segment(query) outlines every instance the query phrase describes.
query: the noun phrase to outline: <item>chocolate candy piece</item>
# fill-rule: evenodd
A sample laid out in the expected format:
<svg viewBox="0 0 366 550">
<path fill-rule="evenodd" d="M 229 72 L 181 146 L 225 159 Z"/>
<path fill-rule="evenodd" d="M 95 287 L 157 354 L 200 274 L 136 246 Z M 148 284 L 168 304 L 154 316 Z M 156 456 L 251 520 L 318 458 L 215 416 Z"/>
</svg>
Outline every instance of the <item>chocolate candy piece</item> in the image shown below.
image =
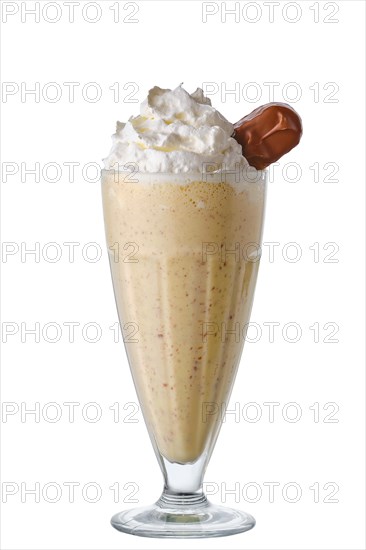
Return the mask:
<svg viewBox="0 0 366 550">
<path fill-rule="evenodd" d="M 242 145 L 243 155 L 248 161 L 250 165 L 260 170 L 265 168 L 288 152 L 299 143 L 302 133 L 302 126 L 301 119 L 294 109 L 289 105 L 282 103 L 269 103 L 256 109 L 248 115 L 239 120 L 234 126 L 235 131 L 233 137 Z"/>
</svg>

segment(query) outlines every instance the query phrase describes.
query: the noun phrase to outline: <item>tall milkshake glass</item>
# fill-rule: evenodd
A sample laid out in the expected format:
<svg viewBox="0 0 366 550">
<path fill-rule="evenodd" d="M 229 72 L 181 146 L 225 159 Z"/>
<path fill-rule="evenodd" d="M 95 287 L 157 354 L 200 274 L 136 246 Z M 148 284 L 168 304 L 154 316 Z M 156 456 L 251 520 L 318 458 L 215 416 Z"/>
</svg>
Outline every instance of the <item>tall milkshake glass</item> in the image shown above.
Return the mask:
<svg viewBox="0 0 366 550">
<path fill-rule="evenodd" d="M 209 503 L 202 489 L 203 477 L 218 435 L 235 378 L 243 347 L 246 326 L 249 321 L 259 264 L 266 189 L 266 173 L 259 170 L 202 174 L 134 173 L 104 169 L 102 173 L 102 192 L 106 235 L 114 290 L 121 328 L 127 329 L 129 336 L 125 338 L 125 347 L 137 394 L 153 446 L 164 477 L 164 492 L 154 505 L 118 513 L 112 519 L 112 525 L 121 531 L 142 536 L 182 538 L 211 537 L 235 534 L 252 528 L 256 522 L 250 514 Z"/>
</svg>

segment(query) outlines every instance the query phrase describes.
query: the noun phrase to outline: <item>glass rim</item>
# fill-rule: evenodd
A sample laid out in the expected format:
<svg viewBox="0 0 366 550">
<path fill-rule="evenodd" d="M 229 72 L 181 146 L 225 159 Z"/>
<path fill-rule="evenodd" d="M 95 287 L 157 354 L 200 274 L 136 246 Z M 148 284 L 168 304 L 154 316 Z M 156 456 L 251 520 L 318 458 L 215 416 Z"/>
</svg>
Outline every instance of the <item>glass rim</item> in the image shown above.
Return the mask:
<svg viewBox="0 0 366 550">
<path fill-rule="evenodd" d="M 180 172 L 176 173 L 172 172 L 149 172 L 122 170 L 114 168 L 108 169 L 104 168 L 100 171 L 102 177 L 107 175 L 114 176 L 116 181 L 119 175 L 129 176 L 123 180 L 130 183 L 137 183 L 143 180 L 151 180 L 156 179 L 158 182 L 163 180 L 178 181 L 185 181 L 188 183 L 200 181 L 205 182 L 229 183 L 239 185 L 244 182 L 251 184 L 258 183 L 266 183 L 268 179 L 268 169 L 258 170 L 253 167 L 245 167 L 244 170 L 226 170 L 211 172 Z"/>
<path fill-rule="evenodd" d="M 235 175 L 249 169 L 250 171 L 262 174 L 268 173 L 268 168 L 260 170 L 255 168 L 256 167 L 248 166 L 243 168 L 243 170 L 235 171 L 237 170 L 221 170 L 210 172 L 194 171 L 196 172 L 166 172 L 162 171 L 150 172 L 141 171 L 121 170 L 113 168 L 102 168 L 100 172 L 106 172 L 113 173 L 117 172 L 119 173 L 140 174 L 148 176 L 153 176 L 159 174 L 169 176 L 193 176 L 197 177 L 199 175 L 211 175 L 230 174 Z"/>
</svg>

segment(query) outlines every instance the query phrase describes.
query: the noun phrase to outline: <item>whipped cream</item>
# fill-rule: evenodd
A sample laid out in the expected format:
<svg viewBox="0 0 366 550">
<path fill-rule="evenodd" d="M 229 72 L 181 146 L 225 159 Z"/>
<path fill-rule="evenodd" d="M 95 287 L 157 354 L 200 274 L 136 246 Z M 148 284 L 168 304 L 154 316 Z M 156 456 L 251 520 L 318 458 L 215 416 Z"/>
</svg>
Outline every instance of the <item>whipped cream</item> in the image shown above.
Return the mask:
<svg viewBox="0 0 366 550">
<path fill-rule="evenodd" d="M 190 94 L 180 86 L 172 90 L 155 87 L 150 90 L 147 99 L 140 105 L 140 115 L 129 119 L 126 123 L 117 122 L 117 131 L 112 137 L 113 145 L 109 155 L 104 161 L 106 169 L 116 169 L 123 170 L 128 163 L 136 164 L 140 172 L 152 173 L 163 172 L 171 173 L 208 172 L 239 170 L 249 165 L 243 155 L 241 146 L 232 136 L 235 127 L 211 106 L 211 102 L 199 87 L 194 93 Z"/>
</svg>

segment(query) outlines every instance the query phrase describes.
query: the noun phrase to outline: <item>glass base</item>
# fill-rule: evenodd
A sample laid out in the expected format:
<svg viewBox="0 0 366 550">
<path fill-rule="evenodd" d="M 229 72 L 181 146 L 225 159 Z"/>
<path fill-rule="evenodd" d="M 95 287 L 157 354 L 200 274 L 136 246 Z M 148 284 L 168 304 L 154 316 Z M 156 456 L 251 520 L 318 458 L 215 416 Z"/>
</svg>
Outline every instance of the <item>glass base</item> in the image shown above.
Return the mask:
<svg viewBox="0 0 366 550">
<path fill-rule="evenodd" d="M 155 505 L 133 509 L 118 513 L 112 517 L 111 524 L 118 530 L 129 534 L 146 537 L 171 538 L 201 538 L 227 536 L 247 531 L 255 526 L 255 519 L 250 515 L 244 512 L 225 507 L 212 504 L 203 496 L 199 499 L 195 498 L 187 502 L 185 498 L 179 503 L 167 502 L 163 495 Z"/>
</svg>

